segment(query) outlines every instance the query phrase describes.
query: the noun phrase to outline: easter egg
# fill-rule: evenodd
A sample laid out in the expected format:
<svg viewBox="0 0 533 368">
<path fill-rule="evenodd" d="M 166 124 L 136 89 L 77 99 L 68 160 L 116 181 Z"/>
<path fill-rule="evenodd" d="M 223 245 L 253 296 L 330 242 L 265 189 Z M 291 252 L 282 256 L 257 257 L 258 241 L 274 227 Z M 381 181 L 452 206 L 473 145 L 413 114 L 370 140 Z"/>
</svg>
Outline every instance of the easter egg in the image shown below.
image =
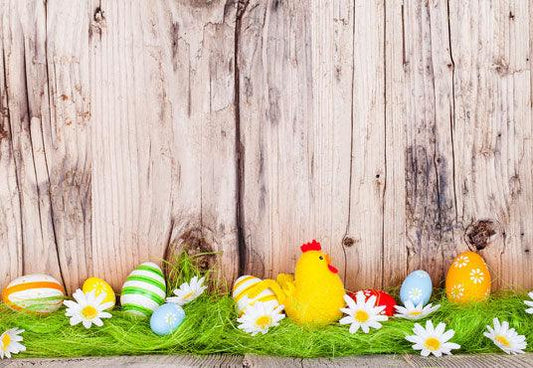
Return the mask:
<svg viewBox="0 0 533 368">
<path fill-rule="evenodd" d="M 43 274 L 32 274 L 17 278 L 9 283 L 2 293 L 2 299 L 5 304 L 13 310 L 37 313 L 38 314 L 48 314 L 58 310 L 61 306 L 65 296 L 64 289 L 61 283 L 51 276 Z"/>
<path fill-rule="evenodd" d="M 394 306 L 397 305 L 396 300 L 389 294 L 384 291 L 380 290 L 369 289 L 362 290 L 367 300 L 372 296 L 376 296 L 376 301 L 375 306 L 385 306 L 383 313 L 389 316 L 393 316 L 395 312 Z M 347 294 L 354 300 L 356 300 L 356 293 L 348 292 Z"/>
<path fill-rule="evenodd" d="M 425 306 L 428 302 L 432 294 L 432 282 L 430 276 L 426 271 L 422 270 L 417 270 L 412 272 L 406 277 L 401 286 L 400 293 L 400 298 L 403 304 L 405 305 L 407 301 L 411 301 L 415 306 L 421 303 Z"/>
<path fill-rule="evenodd" d="M 271 289 L 266 289 L 253 298 L 248 296 L 253 286 L 262 281 L 261 279 L 250 275 L 246 275 L 238 278 L 234 283 L 232 295 L 237 307 L 238 314 L 242 315 L 248 306 L 250 306 L 258 302 L 263 302 L 273 306 L 278 306 L 279 303 L 274 293 Z"/>
<path fill-rule="evenodd" d="M 454 259 L 452 264 L 449 269 L 446 278 L 446 294 L 449 300 L 456 303 L 460 303 L 479 302 L 487 300 L 490 294 L 491 284 L 491 278 L 490 273 L 486 264 L 482 257 L 476 253 L 469 251 L 460 254 Z"/>
<path fill-rule="evenodd" d="M 145 262 L 135 268 L 128 276 L 123 286 L 121 294 L 121 301 L 122 309 L 127 312 L 134 315 L 149 317 L 159 306 L 165 302 L 166 292 L 166 285 L 162 270 L 155 263 L 149 262 Z"/>
<path fill-rule="evenodd" d="M 185 313 L 182 307 L 176 304 L 172 303 L 166 303 L 157 308 L 153 313 L 150 319 L 150 326 L 152 331 L 156 334 L 160 336 L 168 335 L 175 331 L 182 323 L 185 317 Z"/>
<path fill-rule="evenodd" d="M 114 304 L 108 310 L 112 309 L 116 302 L 116 296 L 112 288 L 105 280 L 95 277 L 91 277 L 85 281 L 82 287 L 82 292 L 87 293 L 94 291 L 96 297 L 103 293 L 105 294 L 105 299 L 104 297 L 103 303 L 108 303 L 110 302 Z"/>
</svg>

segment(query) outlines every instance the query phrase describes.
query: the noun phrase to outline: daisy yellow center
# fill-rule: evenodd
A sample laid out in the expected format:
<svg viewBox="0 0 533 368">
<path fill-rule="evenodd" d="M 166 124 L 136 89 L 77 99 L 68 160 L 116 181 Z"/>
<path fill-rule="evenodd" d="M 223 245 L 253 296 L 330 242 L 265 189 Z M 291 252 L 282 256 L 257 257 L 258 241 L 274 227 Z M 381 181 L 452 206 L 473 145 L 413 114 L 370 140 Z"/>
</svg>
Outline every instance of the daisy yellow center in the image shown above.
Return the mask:
<svg viewBox="0 0 533 368">
<path fill-rule="evenodd" d="M 435 351 L 439 349 L 441 345 L 441 343 L 437 338 L 431 337 L 429 338 L 427 338 L 424 343 L 425 348 L 431 351 Z"/>
<path fill-rule="evenodd" d="M 422 314 L 422 312 L 420 311 L 411 311 L 410 310 L 409 315 L 414 316 L 418 316 Z"/>
<path fill-rule="evenodd" d="M 269 316 L 260 316 L 256 321 L 256 325 L 260 327 L 261 328 L 265 328 L 271 324 L 272 320 L 273 319 Z"/>
<path fill-rule="evenodd" d="M 11 339 L 10 335 L 6 333 L 7 334 L 4 334 L 1 340 L 2 346 L 5 348 L 7 348 L 9 345 L 11 341 Z"/>
<path fill-rule="evenodd" d="M 499 335 L 495 337 L 495 340 L 502 345 L 506 347 L 508 347 L 510 346 L 510 342 L 509 341 L 505 336 Z"/>
<path fill-rule="evenodd" d="M 357 310 L 354 314 L 354 319 L 358 322 L 363 323 L 369 320 L 369 315 L 366 311 L 362 310 Z"/>
<path fill-rule="evenodd" d="M 97 318 L 98 313 L 97 309 L 92 306 L 86 306 L 81 310 L 81 314 L 87 319 L 94 319 L 96 316 Z"/>
<path fill-rule="evenodd" d="M 194 293 L 192 291 L 188 293 L 183 296 L 183 299 L 188 299 L 193 296 Z"/>
</svg>

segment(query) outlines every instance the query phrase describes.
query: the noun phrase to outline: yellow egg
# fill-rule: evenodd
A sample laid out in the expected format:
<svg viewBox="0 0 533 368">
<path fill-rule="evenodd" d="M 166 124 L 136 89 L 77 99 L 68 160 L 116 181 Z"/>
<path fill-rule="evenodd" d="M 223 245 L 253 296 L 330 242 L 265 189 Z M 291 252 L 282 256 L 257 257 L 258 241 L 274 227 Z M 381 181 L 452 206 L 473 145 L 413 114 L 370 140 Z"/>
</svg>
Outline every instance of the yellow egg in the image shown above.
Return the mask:
<svg viewBox="0 0 533 368">
<path fill-rule="evenodd" d="M 234 283 L 232 295 L 237 307 L 238 314 L 242 315 L 248 307 L 253 305 L 257 302 L 262 302 L 268 305 L 275 307 L 279 305 L 279 303 L 274 293 L 271 289 L 266 289 L 253 298 L 249 298 L 249 294 L 253 286 L 262 281 L 262 280 L 256 277 L 247 275 L 238 278 Z"/>
<path fill-rule="evenodd" d="M 94 291 L 96 296 L 100 295 L 100 294 L 105 292 L 106 296 L 103 301 L 104 303 L 111 302 L 113 303 L 113 306 L 107 309 L 112 309 L 116 302 L 116 297 L 114 292 L 111 286 L 107 282 L 102 279 L 95 277 L 91 277 L 84 282 L 82 289 L 83 292 L 86 293 Z"/>
<path fill-rule="evenodd" d="M 481 302 L 487 300 L 490 294 L 491 288 L 491 278 L 490 273 L 486 264 L 482 257 L 476 253 L 468 251 L 460 254 L 455 258 L 447 273 L 446 282 L 446 293 L 449 300 L 456 303 L 460 303 Z"/>
</svg>

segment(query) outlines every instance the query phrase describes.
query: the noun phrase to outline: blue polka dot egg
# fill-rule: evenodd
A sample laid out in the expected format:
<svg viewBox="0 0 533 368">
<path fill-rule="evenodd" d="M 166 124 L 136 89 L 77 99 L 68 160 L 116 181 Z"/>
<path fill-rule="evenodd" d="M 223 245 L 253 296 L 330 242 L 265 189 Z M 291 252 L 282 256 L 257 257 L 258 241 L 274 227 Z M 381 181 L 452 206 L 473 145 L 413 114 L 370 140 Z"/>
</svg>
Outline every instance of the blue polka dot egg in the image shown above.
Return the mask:
<svg viewBox="0 0 533 368">
<path fill-rule="evenodd" d="M 400 291 L 400 298 L 403 304 L 405 305 L 407 301 L 411 301 L 415 306 L 421 303 L 425 306 L 428 302 L 432 294 L 432 282 L 430 276 L 426 271 L 420 270 L 416 270 L 411 273 L 407 276 L 402 284 Z"/>
<path fill-rule="evenodd" d="M 185 313 L 183 309 L 178 305 L 173 303 L 166 303 L 157 308 L 153 313 L 150 320 L 150 326 L 153 332 L 159 336 L 163 336 L 168 335 L 174 332 L 182 323 L 185 317 Z"/>
</svg>

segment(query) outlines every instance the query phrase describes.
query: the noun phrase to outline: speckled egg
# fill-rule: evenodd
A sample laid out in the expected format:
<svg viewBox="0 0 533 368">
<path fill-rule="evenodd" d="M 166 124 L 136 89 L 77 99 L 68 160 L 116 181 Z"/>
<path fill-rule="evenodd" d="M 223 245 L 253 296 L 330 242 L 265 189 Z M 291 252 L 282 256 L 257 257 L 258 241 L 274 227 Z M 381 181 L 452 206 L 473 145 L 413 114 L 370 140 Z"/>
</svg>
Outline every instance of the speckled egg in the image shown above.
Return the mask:
<svg viewBox="0 0 533 368">
<path fill-rule="evenodd" d="M 257 302 L 263 302 L 273 306 L 278 306 L 279 303 L 273 291 L 269 289 L 264 290 L 255 297 L 251 298 L 248 296 L 253 286 L 263 280 L 259 278 L 249 275 L 245 275 L 238 278 L 234 283 L 232 295 L 237 307 L 238 314 L 242 315 L 247 307 L 256 303 Z"/>
<path fill-rule="evenodd" d="M 456 303 L 460 303 L 481 302 L 487 300 L 490 295 L 491 287 L 491 278 L 489 270 L 484 260 L 479 254 L 469 251 L 460 254 L 454 259 L 452 264 L 449 269 L 446 278 L 446 294 L 449 300 Z"/>
<path fill-rule="evenodd" d="M 412 272 L 406 277 L 401 286 L 400 293 L 400 298 L 403 304 L 405 305 L 407 301 L 411 301 L 415 306 L 421 303 L 425 306 L 428 302 L 432 294 L 432 282 L 430 276 L 426 271 L 422 270 L 417 270 Z"/>
<path fill-rule="evenodd" d="M 43 274 L 32 274 L 17 278 L 9 283 L 2 293 L 2 299 L 5 304 L 12 309 L 17 311 L 21 311 L 39 314 L 48 314 L 58 310 L 61 306 L 65 296 L 64 289 L 61 283 L 51 276 Z"/>
<path fill-rule="evenodd" d="M 150 319 L 150 326 L 152 331 L 156 334 L 160 336 L 168 335 L 176 331 L 179 326 L 183 323 L 185 317 L 185 313 L 182 307 L 176 304 L 172 303 L 166 303 L 157 308 L 153 313 Z"/>
<path fill-rule="evenodd" d="M 90 293 L 88 292 L 94 291 L 96 297 L 103 293 L 105 296 L 103 303 L 111 302 L 113 304 L 108 310 L 112 310 L 116 302 L 116 296 L 111 286 L 104 280 L 97 277 L 92 277 L 87 279 L 84 283 L 81 290 L 85 293 Z"/>
<path fill-rule="evenodd" d="M 145 262 L 135 268 L 127 278 L 123 286 L 121 294 L 121 301 L 122 309 L 127 312 L 134 315 L 148 317 L 161 305 L 164 304 L 166 295 L 166 284 L 163 273 L 159 266 L 151 262 Z"/>
<path fill-rule="evenodd" d="M 395 308 L 394 308 L 397 304 L 395 299 L 389 294 L 384 291 L 380 290 L 370 289 L 364 289 L 366 290 L 361 290 L 364 294 L 367 300 L 372 296 L 376 296 L 376 301 L 375 306 L 385 306 L 383 313 L 388 316 L 393 316 L 395 312 Z M 348 292 L 347 294 L 354 300 L 356 300 L 356 293 Z"/>
</svg>

